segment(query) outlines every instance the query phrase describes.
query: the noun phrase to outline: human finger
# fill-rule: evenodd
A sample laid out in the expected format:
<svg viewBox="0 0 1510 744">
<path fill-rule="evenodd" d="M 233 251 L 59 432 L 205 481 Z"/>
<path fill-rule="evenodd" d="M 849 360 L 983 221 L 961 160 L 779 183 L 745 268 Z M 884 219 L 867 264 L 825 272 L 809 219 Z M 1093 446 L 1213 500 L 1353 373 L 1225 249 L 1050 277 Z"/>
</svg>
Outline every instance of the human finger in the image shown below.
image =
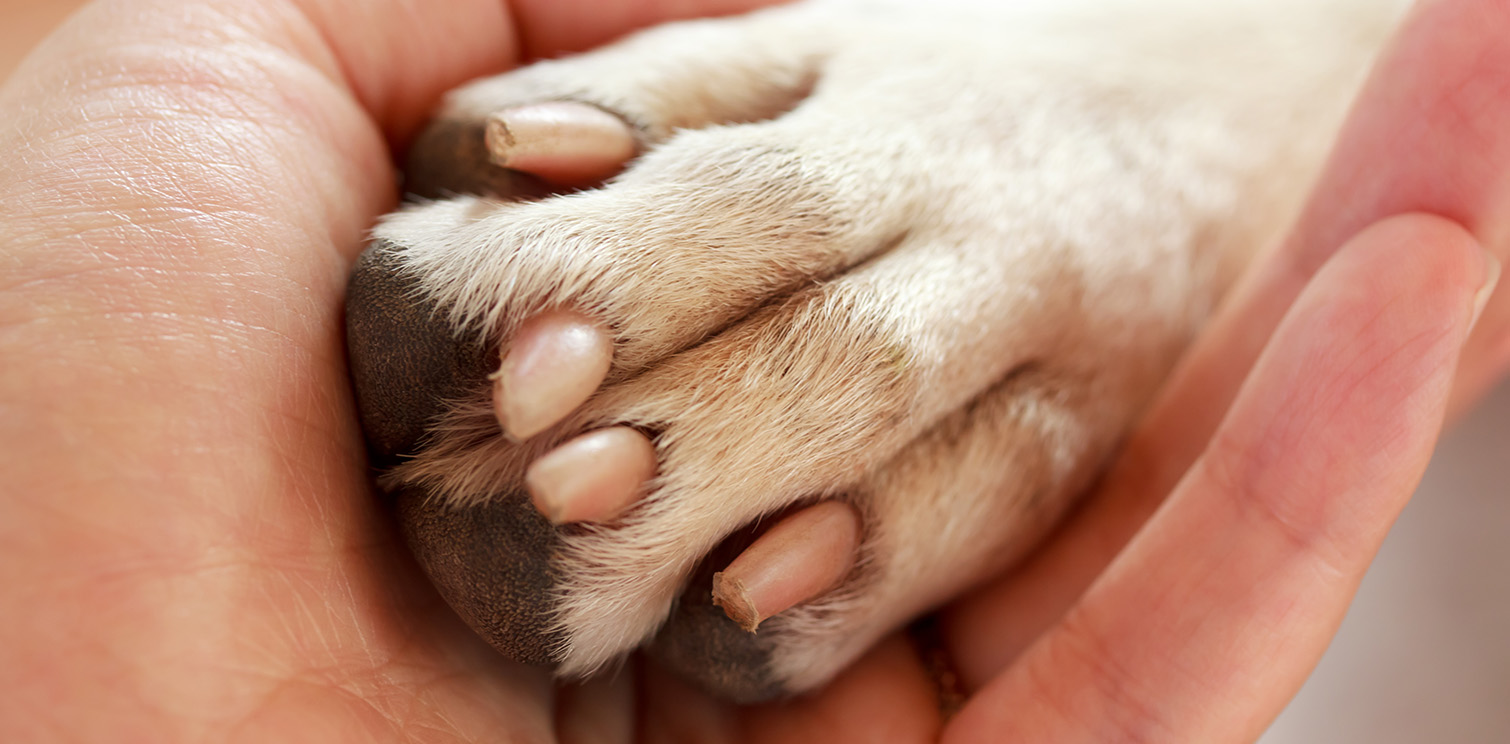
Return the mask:
<svg viewBox="0 0 1510 744">
<path fill-rule="evenodd" d="M 649 0 L 605 2 L 598 0 L 514 0 L 512 4 L 524 56 L 529 59 L 555 56 L 567 52 L 579 51 L 601 44 L 630 30 L 681 19 L 732 14 L 792 0 Z"/>
<path fill-rule="evenodd" d="M 640 28 L 675 20 L 735 13 L 773 4 L 778 0 L 475 0 L 453 0 L 444 3 L 424 2 L 364 3 L 357 0 L 295 0 L 291 3 L 328 47 L 328 51 L 304 45 L 313 57 L 327 57 L 354 91 L 361 104 L 396 140 L 403 141 L 419 126 L 442 93 L 467 80 L 531 60 L 584 50 Z M 240 3 L 253 11 L 258 4 Z"/>
<path fill-rule="evenodd" d="M 1330 261 L 1289 312 L 1207 448 L 1162 508 L 1069 614 L 969 703 L 954 723 L 951 741 L 1251 741 L 1257 737 L 1299 687 L 1324 650 L 1378 546 L 1421 477 L 1440 430 L 1459 353 L 1499 270 L 1468 233 L 1439 218 L 1409 217 L 1389 220 L 1363 231 Z"/>
<path fill-rule="evenodd" d="M 361 709 L 420 727 L 425 708 L 390 691 L 424 684 L 438 718 L 448 723 L 499 716 L 529 727 L 531 703 L 550 695 L 536 673 L 500 674 L 474 654 L 436 652 L 462 643 L 426 633 L 394 606 L 393 594 L 423 594 L 415 575 L 373 557 L 393 553 L 392 538 L 377 518 L 341 355 L 340 302 L 351 263 L 374 219 L 396 201 L 389 148 L 445 88 L 518 59 L 512 17 L 501 2 L 402 3 L 122 0 L 89 6 L 48 41 L 0 88 L 0 231 L 8 237 L 0 262 L 0 364 L 0 468 L 9 478 L 0 503 L 0 604 L 26 610 L 0 622 L 0 686 L 13 692 L 10 709 L 33 708 L 87 726 L 140 724 L 153 713 L 193 709 L 196 721 L 241 720 L 254 710 L 277 715 Z M 340 678 L 339 695 L 316 695 L 307 683 L 315 670 Z M 455 694 L 464 686 L 497 695 L 488 705 L 467 705 L 484 697 Z M 125 698 L 108 693 L 126 679 L 134 693 Z"/>
<path fill-rule="evenodd" d="M 18 430 L 109 433 L 116 428 L 84 425 L 104 410 L 154 399 L 142 386 L 176 384 L 207 393 L 213 401 L 180 400 L 200 412 L 217 402 L 274 400 L 304 410 L 329 411 L 344 407 L 346 381 L 337 356 L 339 303 L 351 259 L 375 216 L 393 205 L 394 190 L 383 132 L 401 129 L 422 103 L 463 78 L 513 60 L 513 21 L 499 2 L 367 5 L 326 0 L 295 4 L 143 1 L 91 5 L 41 48 L 0 92 L 0 110 L 10 112 L 15 126 L 0 127 L 0 215 L 7 232 L 6 295 L 0 299 L 0 327 L 18 327 L 14 349 L 53 359 L 69 373 L 60 375 L 11 364 L 0 388 L 65 402 L 47 410 L 47 427 L 14 415 Z M 187 432 L 186 440 L 201 443 L 265 432 L 274 443 L 300 440 L 279 425 L 309 423 L 268 417 L 259 405 L 248 405 L 245 418 L 225 417 L 209 432 Z M 352 436 L 321 437 L 342 447 L 326 459 L 348 473 L 357 469 Z M 646 22 L 699 9 L 692 4 L 648 4 L 633 18 Z M 91 441 L 83 450 L 124 452 L 144 443 L 123 428 L 120 441 Z M 53 454 L 72 450 L 35 433 L 21 441 Z M 286 379 L 307 381 L 289 395 Z M 132 376 L 98 374 L 132 368 Z M 222 372 L 207 383 L 205 368 Z"/>
<path fill-rule="evenodd" d="M 1510 27 L 1510 6 L 1493 0 L 1438 0 L 1420 4 L 1382 56 L 1346 124 L 1310 205 L 1285 245 L 1246 278 L 1188 353 L 1089 499 L 1030 561 L 959 603 L 948 618 L 946 635 L 966 681 L 975 685 L 993 676 L 1065 610 L 1142 525 L 1202 449 L 1279 320 L 1312 275 L 1349 234 L 1391 215 L 1412 211 L 1443 215 L 1460 222 L 1494 255 L 1510 259 L 1510 138 L 1499 136 L 1510 117 L 1510 97 L 1494 93 L 1510 88 L 1510 44 L 1504 43 L 1504 30 Z M 1491 302 L 1464 356 L 1457 408 L 1484 389 L 1505 367 L 1503 347 L 1510 334 L 1510 292 L 1501 292 Z"/>
</svg>

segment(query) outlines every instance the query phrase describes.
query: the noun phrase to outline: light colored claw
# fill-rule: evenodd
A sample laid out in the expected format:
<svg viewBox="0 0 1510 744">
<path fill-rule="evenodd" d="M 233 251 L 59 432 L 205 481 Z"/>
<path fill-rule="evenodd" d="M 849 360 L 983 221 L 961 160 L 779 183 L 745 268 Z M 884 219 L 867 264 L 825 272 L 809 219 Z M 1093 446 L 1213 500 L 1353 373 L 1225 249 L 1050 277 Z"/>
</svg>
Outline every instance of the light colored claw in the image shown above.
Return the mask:
<svg viewBox="0 0 1510 744">
<path fill-rule="evenodd" d="M 861 529 L 859 515 L 850 504 L 832 501 L 816 504 L 784 518 L 758 539 L 724 570 L 714 575 L 713 598 L 715 604 L 723 608 L 728 616 L 749 632 L 755 632 L 762 621 L 792 607 L 820 596 L 834 587 L 850 572 L 856 561 Z"/>
<path fill-rule="evenodd" d="M 492 375 L 494 409 L 503 431 L 516 440 L 526 439 L 552 426 L 585 402 L 604 381 L 612 361 L 612 341 L 604 328 L 581 314 L 568 311 L 550 311 L 524 322 L 503 355 L 499 370 Z"/>
<path fill-rule="evenodd" d="M 637 152 L 638 143 L 632 129 L 622 119 L 597 107 L 577 102 L 544 102 L 506 108 L 490 116 L 485 129 L 486 146 L 496 164 L 535 175 L 555 183 L 570 185 L 583 185 L 601 181 L 618 173 Z"/>
<path fill-rule="evenodd" d="M 555 524 L 589 521 L 598 522 L 611 520 L 634 503 L 643 491 L 646 482 L 656 474 L 656 460 L 654 446 L 642 433 L 626 427 L 613 427 L 592 432 L 576 438 L 552 451 L 531 465 L 526 476 L 526 486 L 537 509 Z"/>
</svg>

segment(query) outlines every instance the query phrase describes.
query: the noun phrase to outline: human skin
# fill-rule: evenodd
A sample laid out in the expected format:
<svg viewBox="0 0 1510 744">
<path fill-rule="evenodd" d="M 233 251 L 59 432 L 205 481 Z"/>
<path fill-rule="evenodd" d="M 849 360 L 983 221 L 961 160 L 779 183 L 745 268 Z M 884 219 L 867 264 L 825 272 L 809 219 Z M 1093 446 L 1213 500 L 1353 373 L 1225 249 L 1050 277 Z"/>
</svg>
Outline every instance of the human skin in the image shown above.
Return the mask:
<svg viewBox="0 0 1510 744">
<path fill-rule="evenodd" d="M 498 658 L 451 615 L 405 554 L 369 481 L 343 363 L 340 310 L 346 274 L 373 219 L 396 204 L 391 160 L 444 89 L 531 58 L 589 46 L 633 27 L 684 15 L 735 11 L 753 3 L 629 2 L 402 3 L 121 0 L 92 7 L 46 42 L 0 91 L 0 235 L 0 473 L 0 692 L 0 740 L 549 741 L 592 721 L 614 740 L 999 740 L 1017 731 L 1026 740 L 1252 740 L 1315 664 L 1384 532 L 1418 481 L 1449 406 L 1464 407 L 1504 371 L 1510 312 L 1503 291 L 1489 305 L 1459 366 L 1475 296 L 1493 271 L 1483 248 L 1503 259 L 1510 146 L 1497 132 L 1510 117 L 1510 8 L 1489 0 L 1441 0 L 1422 5 L 1369 88 L 1321 185 L 1290 241 L 1245 284 L 1188 360 L 1097 494 L 1040 558 L 961 603 L 945 625 L 945 640 L 973 696 L 945 728 L 924 666 L 900 636 L 886 642 L 822 693 L 793 702 L 738 710 L 699 696 L 644 663 L 612 682 L 558 690 L 545 675 Z"/>
</svg>

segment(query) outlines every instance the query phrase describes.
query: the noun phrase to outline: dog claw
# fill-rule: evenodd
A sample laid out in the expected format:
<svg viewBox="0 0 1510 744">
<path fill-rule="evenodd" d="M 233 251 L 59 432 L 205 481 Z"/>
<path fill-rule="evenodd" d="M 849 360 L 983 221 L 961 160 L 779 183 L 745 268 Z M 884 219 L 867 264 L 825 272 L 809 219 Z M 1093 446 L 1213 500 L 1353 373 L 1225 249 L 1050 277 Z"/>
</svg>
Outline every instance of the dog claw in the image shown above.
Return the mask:
<svg viewBox="0 0 1510 744">
<path fill-rule="evenodd" d="M 602 327 L 580 314 L 567 311 L 551 311 L 525 321 L 503 354 L 499 370 L 492 375 L 494 410 L 502 429 L 515 440 L 526 439 L 550 427 L 586 401 L 602 383 L 612 362 L 612 341 Z"/>
<path fill-rule="evenodd" d="M 609 521 L 633 504 L 642 492 L 645 483 L 656 474 L 655 448 L 644 435 L 628 427 L 613 427 L 592 432 L 576 438 L 545 455 L 530 466 L 525 481 L 536 508 L 555 524 Z"/>
<path fill-rule="evenodd" d="M 534 175 L 556 184 L 577 185 L 594 183 L 615 175 L 637 152 L 638 144 L 633 131 L 622 119 L 597 107 L 577 102 L 544 102 L 507 108 L 489 116 L 485 131 L 486 146 L 495 164 Z"/>
<path fill-rule="evenodd" d="M 811 506 L 783 519 L 757 540 L 713 579 L 713 601 L 733 620 L 747 631 L 754 633 L 763 620 L 823 594 L 839 583 L 854 567 L 860 536 L 860 518 L 854 507 L 844 503 L 831 501 Z"/>
</svg>

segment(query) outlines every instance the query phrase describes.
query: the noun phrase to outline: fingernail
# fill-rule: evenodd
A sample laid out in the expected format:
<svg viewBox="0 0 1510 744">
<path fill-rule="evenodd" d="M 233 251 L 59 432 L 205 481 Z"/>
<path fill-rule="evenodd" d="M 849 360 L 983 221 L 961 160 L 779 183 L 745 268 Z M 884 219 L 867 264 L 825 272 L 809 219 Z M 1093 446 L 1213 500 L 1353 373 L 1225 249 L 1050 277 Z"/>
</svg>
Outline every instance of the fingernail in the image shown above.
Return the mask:
<svg viewBox="0 0 1510 744">
<path fill-rule="evenodd" d="M 612 361 L 612 342 L 604 329 L 583 315 L 567 311 L 551 311 L 535 317 L 523 323 L 505 352 L 499 370 L 492 375 L 495 413 L 504 431 L 516 440 L 526 439 L 555 424 L 591 397 L 606 376 Z"/>
<path fill-rule="evenodd" d="M 765 619 L 824 594 L 838 584 L 854 567 L 860 536 L 860 518 L 853 507 L 842 502 L 830 501 L 814 505 L 784 518 L 758 539 L 724 570 L 714 575 L 713 602 L 746 631 L 754 632 Z"/>
<path fill-rule="evenodd" d="M 530 173 L 553 182 L 567 184 L 595 183 L 617 174 L 636 153 L 638 144 L 633 131 L 626 122 L 611 113 L 587 104 L 574 102 L 543 102 L 507 108 L 490 116 L 485 129 L 485 144 L 497 165 Z"/>
<path fill-rule="evenodd" d="M 592 432 L 571 440 L 533 463 L 526 473 L 525 484 L 537 509 L 555 524 L 589 521 L 597 522 L 610 520 L 632 505 L 643 491 L 645 483 L 656 474 L 656 459 L 653 445 L 644 435 L 629 427 L 613 427 Z"/>
<path fill-rule="evenodd" d="M 1483 286 L 1479 289 L 1474 298 L 1473 310 L 1469 330 L 1470 334 L 1477 324 L 1484 310 L 1495 291 L 1502 272 L 1502 264 L 1495 255 L 1485 252 L 1486 266 L 1486 277 Z"/>
</svg>

